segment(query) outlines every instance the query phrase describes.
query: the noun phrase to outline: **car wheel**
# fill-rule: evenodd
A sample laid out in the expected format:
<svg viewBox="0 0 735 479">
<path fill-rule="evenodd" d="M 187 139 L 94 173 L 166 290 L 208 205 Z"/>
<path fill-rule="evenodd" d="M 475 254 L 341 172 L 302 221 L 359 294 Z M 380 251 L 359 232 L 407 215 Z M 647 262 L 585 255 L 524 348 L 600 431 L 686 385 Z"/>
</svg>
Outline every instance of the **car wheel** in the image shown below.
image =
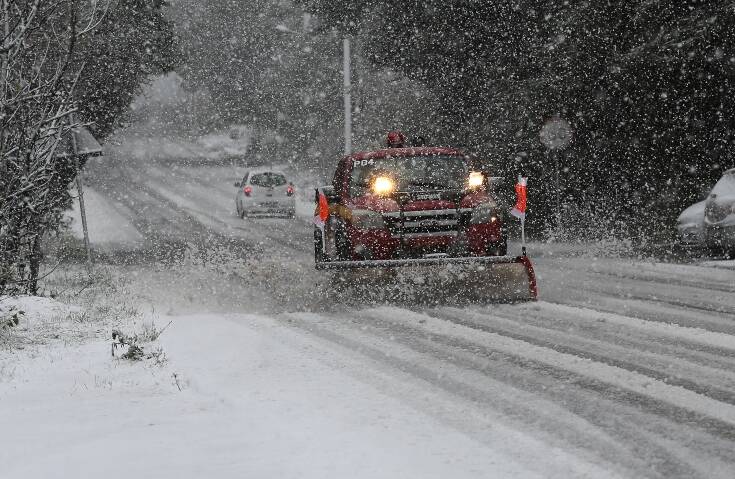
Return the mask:
<svg viewBox="0 0 735 479">
<path fill-rule="evenodd" d="M 725 253 L 724 249 L 721 244 L 717 243 L 708 243 L 707 246 L 707 250 L 708 256 L 713 257 L 717 257 L 722 255 Z"/>
</svg>

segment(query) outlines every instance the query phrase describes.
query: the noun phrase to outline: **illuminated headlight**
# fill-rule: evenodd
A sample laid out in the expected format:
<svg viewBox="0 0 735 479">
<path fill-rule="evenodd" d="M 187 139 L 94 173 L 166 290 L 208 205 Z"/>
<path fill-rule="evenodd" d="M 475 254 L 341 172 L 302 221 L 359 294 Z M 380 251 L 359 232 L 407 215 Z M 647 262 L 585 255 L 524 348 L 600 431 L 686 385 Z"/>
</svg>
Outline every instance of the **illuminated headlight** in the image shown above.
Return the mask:
<svg viewBox="0 0 735 479">
<path fill-rule="evenodd" d="M 372 189 L 375 194 L 381 196 L 386 196 L 391 194 L 395 189 L 395 183 L 392 178 L 385 176 L 378 176 L 373 180 L 372 185 Z"/>
<path fill-rule="evenodd" d="M 485 180 L 484 175 L 480 172 L 470 172 L 468 179 L 468 189 L 475 189 L 479 188 L 483 186 Z"/>
<path fill-rule="evenodd" d="M 485 203 L 480 205 L 473 209 L 472 215 L 470 221 L 471 224 L 479 224 L 494 223 L 502 219 L 501 217 L 501 213 L 494 204 Z"/>
<path fill-rule="evenodd" d="M 368 210 L 352 210 L 352 222 L 353 226 L 359 229 L 384 229 L 385 225 L 381 214 Z"/>
</svg>

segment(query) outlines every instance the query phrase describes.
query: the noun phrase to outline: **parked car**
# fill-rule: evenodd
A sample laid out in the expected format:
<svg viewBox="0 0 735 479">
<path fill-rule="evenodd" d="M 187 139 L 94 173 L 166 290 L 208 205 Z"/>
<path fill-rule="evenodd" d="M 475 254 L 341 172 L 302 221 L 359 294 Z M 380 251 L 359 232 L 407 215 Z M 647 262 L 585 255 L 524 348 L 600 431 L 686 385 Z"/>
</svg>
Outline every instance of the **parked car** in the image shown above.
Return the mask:
<svg viewBox="0 0 735 479">
<path fill-rule="evenodd" d="M 685 248 L 691 248 L 702 247 L 705 245 L 704 226 L 704 218 L 706 199 L 692 205 L 685 209 L 679 216 L 677 220 L 678 240 L 678 244 Z"/>
<path fill-rule="evenodd" d="M 735 257 L 735 168 L 725 171 L 721 178 L 715 185 L 706 200 L 704 216 L 704 235 L 706 245 L 713 251 L 725 253 Z"/>
<path fill-rule="evenodd" d="M 237 214 L 242 218 L 251 214 L 284 215 L 293 218 L 295 214 L 295 192 L 294 187 L 283 172 L 266 169 L 259 169 L 246 172 L 241 182 L 234 183 L 238 190 L 235 201 Z"/>
</svg>

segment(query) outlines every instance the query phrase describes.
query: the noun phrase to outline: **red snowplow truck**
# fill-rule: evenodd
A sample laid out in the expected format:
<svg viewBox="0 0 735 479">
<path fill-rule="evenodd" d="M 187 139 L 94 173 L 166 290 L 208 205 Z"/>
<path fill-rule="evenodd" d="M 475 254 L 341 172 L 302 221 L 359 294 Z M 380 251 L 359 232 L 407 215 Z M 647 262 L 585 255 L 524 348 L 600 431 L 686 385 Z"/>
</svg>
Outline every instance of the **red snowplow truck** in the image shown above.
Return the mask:
<svg viewBox="0 0 735 479">
<path fill-rule="evenodd" d="M 316 188 L 314 243 L 316 269 L 337 271 L 351 276 L 348 281 L 372 281 L 376 271 L 422 278 L 440 281 L 440 288 L 453 288 L 482 298 L 508 300 L 535 300 L 537 296 L 536 280 L 531 262 L 526 255 L 508 256 L 505 215 L 494 195 L 490 179 L 472 157 L 457 149 L 441 147 L 399 147 L 356 153 L 342 158 L 337 165 L 332 185 Z"/>
</svg>

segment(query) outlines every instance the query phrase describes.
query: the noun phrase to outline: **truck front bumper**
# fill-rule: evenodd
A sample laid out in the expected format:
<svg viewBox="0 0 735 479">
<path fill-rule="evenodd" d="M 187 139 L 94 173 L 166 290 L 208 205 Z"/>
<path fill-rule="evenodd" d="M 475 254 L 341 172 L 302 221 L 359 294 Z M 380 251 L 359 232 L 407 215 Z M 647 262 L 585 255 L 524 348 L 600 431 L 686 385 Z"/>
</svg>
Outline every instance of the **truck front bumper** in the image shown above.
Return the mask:
<svg viewBox="0 0 735 479">
<path fill-rule="evenodd" d="M 454 256 L 484 256 L 490 248 L 496 247 L 504 242 L 504 236 L 500 223 L 471 225 L 461 231 L 450 231 L 437 233 L 413 234 L 402 237 L 393 235 L 386 229 L 361 229 L 349 227 L 348 232 L 356 259 L 375 260 L 386 260 L 408 258 L 419 258 L 432 253 L 444 253 Z"/>
</svg>

